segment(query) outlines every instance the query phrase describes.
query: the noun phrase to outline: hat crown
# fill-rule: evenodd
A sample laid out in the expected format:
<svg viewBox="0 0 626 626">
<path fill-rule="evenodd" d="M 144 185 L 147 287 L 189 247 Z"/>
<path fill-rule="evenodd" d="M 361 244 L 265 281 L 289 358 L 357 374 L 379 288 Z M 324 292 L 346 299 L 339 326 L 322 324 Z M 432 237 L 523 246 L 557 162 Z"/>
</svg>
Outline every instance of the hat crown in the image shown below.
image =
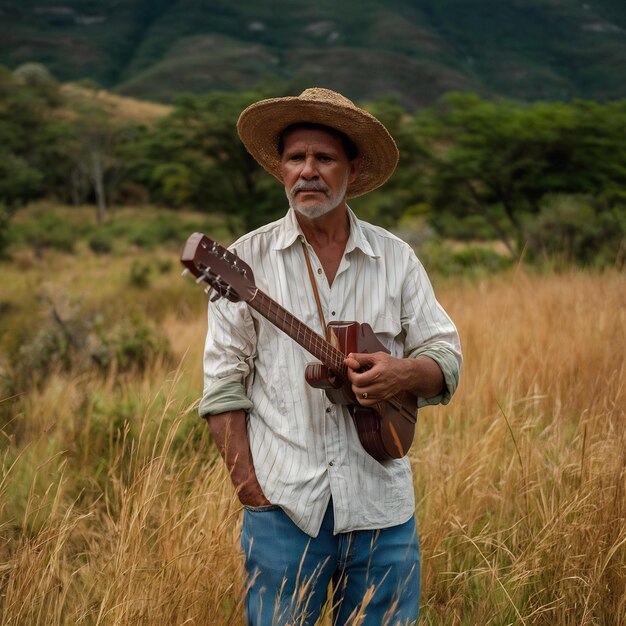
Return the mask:
<svg viewBox="0 0 626 626">
<path fill-rule="evenodd" d="M 346 197 L 353 198 L 375 189 L 384 183 L 394 171 L 399 157 L 397 146 L 385 127 L 379 120 L 344 96 L 332 90 L 320 87 L 306 88 L 299 96 L 266 99 L 252 104 L 241 113 L 237 125 L 239 136 L 249 152 L 263 168 L 283 183 L 282 165 L 278 149 L 280 134 L 291 125 L 306 122 L 328 126 L 335 129 L 350 138 L 357 148 L 360 161 L 359 176 L 348 185 Z"/>
<path fill-rule="evenodd" d="M 329 89 L 316 87 L 314 88 L 308 88 L 300 94 L 299 99 L 311 101 L 327 103 L 333 105 L 353 108 L 357 108 L 351 100 L 340 94 Z"/>
</svg>

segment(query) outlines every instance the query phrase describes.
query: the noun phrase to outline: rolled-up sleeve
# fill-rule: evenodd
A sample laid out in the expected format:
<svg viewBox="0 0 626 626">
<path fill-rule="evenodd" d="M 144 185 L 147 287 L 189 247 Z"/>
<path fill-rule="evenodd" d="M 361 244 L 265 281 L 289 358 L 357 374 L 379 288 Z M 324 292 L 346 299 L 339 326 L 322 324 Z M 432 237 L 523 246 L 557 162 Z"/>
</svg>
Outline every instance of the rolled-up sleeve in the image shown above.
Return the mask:
<svg viewBox="0 0 626 626">
<path fill-rule="evenodd" d="M 208 312 L 208 329 L 204 352 L 204 385 L 203 394 L 199 407 L 199 415 L 204 416 L 242 409 L 248 411 L 254 406 L 247 391 L 253 373 L 253 360 L 256 350 L 256 335 L 254 331 L 254 324 L 248 306 L 243 302 L 235 303 L 221 299 L 213 303 L 209 303 Z"/>
<path fill-rule="evenodd" d="M 430 398 L 419 398 L 418 406 L 438 404 L 447 404 L 458 386 L 462 367 L 462 356 L 459 336 L 456 327 L 436 298 L 430 281 L 425 270 L 415 255 L 411 253 L 409 261 L 409 270 L 404 284 L 402 305 L 403 311 L 402 326 L 405 333 L 405 357 L 414 358 L 421 356 L 428 356 L 438 364 L 444 376 L 445 387 L 442 393 Z"/>
</svg>

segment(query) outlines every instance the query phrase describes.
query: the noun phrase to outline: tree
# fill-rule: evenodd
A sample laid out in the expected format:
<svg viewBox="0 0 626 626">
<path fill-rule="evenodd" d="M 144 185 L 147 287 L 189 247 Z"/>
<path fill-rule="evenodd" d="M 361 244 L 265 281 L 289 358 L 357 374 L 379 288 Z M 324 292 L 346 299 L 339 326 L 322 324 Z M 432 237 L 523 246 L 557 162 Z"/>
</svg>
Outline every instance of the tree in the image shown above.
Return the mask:
<svg viewBox="0 0 626 626">
<path fill-rule="evenodd" d="M 557 103 L 540 103 L 531 105 L 509 102 L 490 102 L 473 95 L 455 94 L 446 99 L 444 108 L 424 115 L 420 122 L 420 132 L 431 141 L 430 201 L 435 211 L 461 217 L 478 214 L 487 222 L 513 255 L 519 254 L 526 242 L 525 223 L 528 217 L 540 213 L 543 198 L 555 193 L 604 195 L 608 189 L 617 194 L 622 187 L 626 163 L 626 139 L 620 129 L 626 120 L 624 104 L 604 105 L 579 102 L 572 105 Z"/>
<path fill-rule="evenodd" d="M 148 187 L 152 200 L 174 207 L 190 206 L 204 211 L 224 213 L 233 234 L 256 227 L 282 214 L 286 203 L 281 186 L 267 175 L 248 153 L 237 136 L 236 123 L 242 108 L 263 96 L 257 93 L 212 93 L 203 96 L 187 95 L 179 97 L 173 112 L 158 122 L 153 132 L 144 135 L 143 141 L 131 146 L 129 157 L 132 178 Z"/>
<path fill-rule="evenodd" d="M 107 212 L 109 188 L 115 186 L 122 164 L 119 157 L 120 146 L 126 140 L 125 136 L 129 129 L 117 123 L 104 105 L 88 101 L 80 104 L 76 111 L 76 118 L 71 122 L 72 138 L 67 144 L 66 153 L 70 162 L 70 168 L 68 174 L 73 189 L 78 193 L 85 179 L 93 190 L 97 208 L 97 222 L 100 226 L 105 220 Z"/>
<path fill-rule="evenodd" d="M 424 143 L 415 131 L 413 116 L 391 96 L 366 105 L 366 109 L 384 124 L 394 139 L 400 153 L 398 166 L 394 174 L 381 188 L 350 202 L 351 206 L 367 219 L 387 227 L 395 227 L 405 213 L 424 203 L 426 198 L 425 179 L 427 172 L 427 151 Z"/>
<path fill-rule="evenodd" d="M 21 76 L 16 76 L 0 66 L 0 254 L 8 244 L 7 231 L 10 219 L 18 207 L 33 199 L 43 196 L 49 188 L 51 180 L 51 164 L 55 160 L 50 158 L 57 145 L 58 124 L 49 113 L 60 105 L 60 98 L 56 84 L 46 80 L 34 80 L 27 67 Z M 36 73 L 43 68 L 29 68 Z"/>
</svg>

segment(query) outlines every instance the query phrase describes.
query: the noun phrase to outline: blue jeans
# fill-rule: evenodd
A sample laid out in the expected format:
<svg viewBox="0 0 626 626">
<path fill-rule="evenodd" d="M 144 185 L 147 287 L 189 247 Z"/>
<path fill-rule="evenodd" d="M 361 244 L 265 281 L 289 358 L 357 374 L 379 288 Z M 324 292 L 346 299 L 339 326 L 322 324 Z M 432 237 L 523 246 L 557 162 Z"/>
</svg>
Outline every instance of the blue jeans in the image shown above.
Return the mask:
<svg viewBox="0 0 626 626">
<path fill-rule="evenodd" d="M 313 626 L 319 617 L 326 600 L 330 583 L 332 591 L 331 602 L 334 626 L 347 626 L 353 623 L 363 626 L 395 626 L 415 623 L 418 617 L 420 586 L 420 557 L 414 517 L 404 524 L 380 530 L 355 531 L 333 535 L 334 518 L 331 500 L 318 537 L 312 538 L 298 528 L 279 507 L 245 508 L 244 513 L 241 540 L 248 576 L 246 600 L 246 626 Z"/>
</svg>

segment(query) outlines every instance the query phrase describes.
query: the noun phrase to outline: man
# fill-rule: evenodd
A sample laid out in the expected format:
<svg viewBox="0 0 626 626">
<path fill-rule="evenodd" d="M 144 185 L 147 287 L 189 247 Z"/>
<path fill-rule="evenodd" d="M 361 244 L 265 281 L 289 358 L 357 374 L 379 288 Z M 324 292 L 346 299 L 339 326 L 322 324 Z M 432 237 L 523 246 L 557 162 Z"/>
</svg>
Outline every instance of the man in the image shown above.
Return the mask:
<svg viewBox="0 0 626 626">
<path fill-rule="evenodd" d="M 347 407 L 331 403 L 322 390 L 307 385 L 303 373 L 312 356 L 246 304 L 220 300 L 210 305 L 205 357 L 205 387 L 200 409 L 225 460 L 244 511 L 241 539 L 249 578 L 246 605 L 247 624 L 258 626 L 293 624 L 313 626 L 324 605 L 330 584 L 334 624 L 360 623 L 374 626 L 415 623 L 419 606 L 420 562 L 414 515 L 414 491 L 408 458 L 377 461 L 364 450 Z M 382 229 L 356 219 L 345 201 L 382 185 L 396 168 L 399 151 L 383 124 L 336 92 L 313 88 L 296 97 L 270 99 L 253 104 L 240 115 L 238 134 L 253 157 L 284 185 L 290 208 L 286 216 L 239 239 L 232 247 L 251 266 L 257 286 L 320 335 L 324 335 L 326 321 L 351 320 L 369 324 L 389 352 L 347 354 L 344 362 L 358 403 L 370 408 L 404 390 L 419 396 L 421 405 L 447 402 L 457 386 L 462 358 L 456 329 L 435 298 L 425 272 L 409 246 Z"/>
</svg>

